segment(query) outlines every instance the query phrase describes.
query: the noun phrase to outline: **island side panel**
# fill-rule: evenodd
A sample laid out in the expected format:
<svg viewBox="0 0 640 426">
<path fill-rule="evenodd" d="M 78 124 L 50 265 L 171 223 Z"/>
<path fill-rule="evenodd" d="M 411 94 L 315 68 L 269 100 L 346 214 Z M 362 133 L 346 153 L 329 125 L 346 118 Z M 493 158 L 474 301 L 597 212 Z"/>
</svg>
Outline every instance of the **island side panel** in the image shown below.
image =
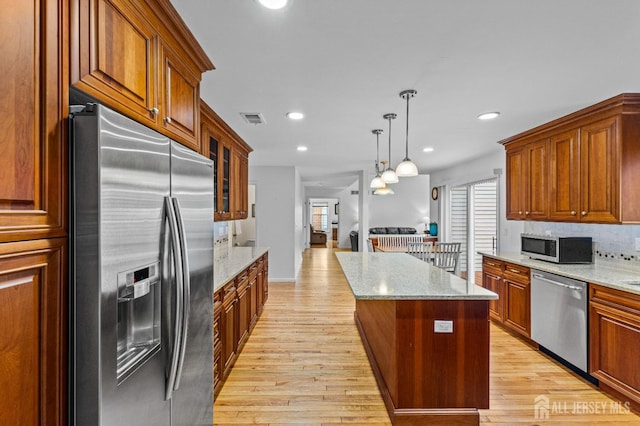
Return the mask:
<svg viewBox="0 0 640 426">
<path fill-rule="evenodd" d="M 397 313 L 398 359 L 403 360 L 398 365 L 398 391 L 397 408 L 489 408 L 489 339 L 488 300 L 403 300 L 398 302 Z M 453 333 L 434 333 L 434 320 L 453 321 Z"/>
<path fill-rule="evenodd" d="M 392 300 L 356 300 L 356 321 L 360 330 L 365 346 L 369 346 L 368 350 L 369 356 L 375 359 L 370 361 L 374 370 L 381 377 L 377 377 L 378 382 L 383 381 L 385 386 L 380 386 L 380 390 L 391 398 L 393 406 L 397 406 L 398 394 L 397 369 L 398 370 L 396 344 L 397 340 L 396 331 L 396 302 Z"/>
</svg>

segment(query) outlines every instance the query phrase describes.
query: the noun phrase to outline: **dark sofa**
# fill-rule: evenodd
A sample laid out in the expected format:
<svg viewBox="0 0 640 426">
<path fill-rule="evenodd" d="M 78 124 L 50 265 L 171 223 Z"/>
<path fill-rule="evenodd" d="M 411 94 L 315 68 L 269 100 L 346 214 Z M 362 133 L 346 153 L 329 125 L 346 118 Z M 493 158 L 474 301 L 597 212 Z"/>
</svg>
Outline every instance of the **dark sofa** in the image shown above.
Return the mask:
<svg viewBox="0 0 640 426">
<path fill-rule="evenodd" d="M 391 234 L 395 235 L 402 234 L 417 234 L 417 229 L 410 227 L 373 227 L 369 229 L 369 235 L 384 234 Z"/>
</svg>

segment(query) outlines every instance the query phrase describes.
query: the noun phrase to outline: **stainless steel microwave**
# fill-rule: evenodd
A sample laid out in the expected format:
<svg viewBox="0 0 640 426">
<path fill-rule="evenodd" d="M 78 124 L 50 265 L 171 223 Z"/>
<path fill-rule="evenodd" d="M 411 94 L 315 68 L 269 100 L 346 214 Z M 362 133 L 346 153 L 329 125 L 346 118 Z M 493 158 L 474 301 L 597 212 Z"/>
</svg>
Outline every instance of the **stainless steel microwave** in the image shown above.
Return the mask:
<svg viewBox="0 0 640 426">
<path fill-rule="evenodd" d="M 593 263 L 592 242 L 592 237 L 562 237 L 542 235 L 525 234 L 521 234 L 521 254 L 536 259 L 548 261 L 556 263 Z"/>
</svg>

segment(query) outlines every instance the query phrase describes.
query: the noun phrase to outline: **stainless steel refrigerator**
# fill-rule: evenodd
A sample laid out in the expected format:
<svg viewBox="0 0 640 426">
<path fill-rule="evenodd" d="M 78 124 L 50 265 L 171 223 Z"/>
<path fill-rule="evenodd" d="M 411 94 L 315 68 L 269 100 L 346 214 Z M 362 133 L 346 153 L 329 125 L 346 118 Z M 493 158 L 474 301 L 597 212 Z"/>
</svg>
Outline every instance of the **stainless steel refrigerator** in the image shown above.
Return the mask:
<svg viewBox="0 0 640 426">
<path fill-rule="evenodd" d="M 89 104 L 71 116 L 72 215 L 71 314 L 71 422 L 79 426 L 178 426 L 211 425 L 213 421 L 212 319 L 213 289 L 213 166 L 210 160 L 152 130 L 101 105 Z"/>
</svg>

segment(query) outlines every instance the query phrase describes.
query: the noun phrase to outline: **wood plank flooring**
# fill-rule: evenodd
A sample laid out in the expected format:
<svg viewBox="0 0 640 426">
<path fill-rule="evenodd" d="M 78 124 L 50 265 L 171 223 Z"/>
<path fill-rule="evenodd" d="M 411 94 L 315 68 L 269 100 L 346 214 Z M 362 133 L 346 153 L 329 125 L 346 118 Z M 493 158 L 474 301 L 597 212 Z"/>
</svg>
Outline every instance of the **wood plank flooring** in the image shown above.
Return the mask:
<svg viewBox="0 0 640 426">
<path fill-rule="evenodd" d="M 334 248 L 314 248 L 305 251 L 301 271 L 296 283 L 270 283 L 268 300 L 263 313 L 214 405 L 214 425 L 279 425 L 290 424 L 323 425 L 337 424 L 386 425 L 390 423 L 353 320 L 355 302 L 334 254 Z M 491 325 L 491 365 L 490 410 L 481 410 L 481 424 L 501 425 L 570 424 L 627 425 L 640 424 L 640 418 L 615 401 L 569 371 L 500 328 Z M 548 409 L 549 419 L 536 419 L 534 409 L 539 396 L 539 407 Z"/>
</svg>

